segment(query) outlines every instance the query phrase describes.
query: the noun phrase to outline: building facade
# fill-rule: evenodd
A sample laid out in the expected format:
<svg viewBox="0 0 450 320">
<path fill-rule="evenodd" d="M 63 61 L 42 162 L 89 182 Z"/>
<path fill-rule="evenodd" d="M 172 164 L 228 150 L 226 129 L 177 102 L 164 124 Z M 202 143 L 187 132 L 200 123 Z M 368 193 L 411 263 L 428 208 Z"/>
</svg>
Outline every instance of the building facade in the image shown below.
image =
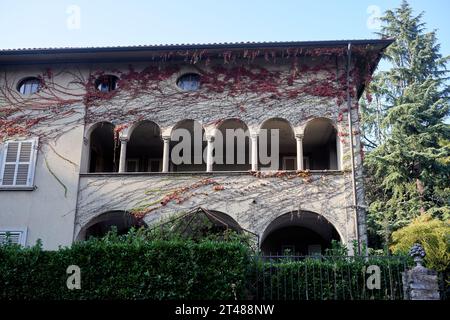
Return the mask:
<svg viewBox="0 0 450 320">
<path fill-rule="evenodd" d="M 178 45 L 130 47 L 2 50 L 0 54 L 0 237 L 8 236 L 25 245 L 32 245 L 40 238 L 46 249 L 54 249 L 94 235 L 101 235 L 114 225 L 122 232 L 136 223 L 152 226 L 162 220 L 200 207 L 257 235 L 264 253 L 281 253 L 287 249 L 299 254 L 317 254 L 329 247 L 332 240 L 340 241 L 351 248 L 353 241 L 366 242 L 364 194 L 358 101 L 390 40 L 339 41 Z"/>
</svg>

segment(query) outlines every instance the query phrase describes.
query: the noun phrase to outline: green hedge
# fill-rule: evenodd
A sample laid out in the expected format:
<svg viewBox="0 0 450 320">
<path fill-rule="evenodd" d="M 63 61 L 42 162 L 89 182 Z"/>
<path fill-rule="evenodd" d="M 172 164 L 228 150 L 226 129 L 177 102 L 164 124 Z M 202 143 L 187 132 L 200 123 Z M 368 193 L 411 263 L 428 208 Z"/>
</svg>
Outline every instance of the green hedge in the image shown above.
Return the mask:
<svg viewBox="0 0 450 320">
<path fill-rule="evenodd" d="M 311 257 L 296 261 L 287 259 L 277 260 L 259 259 L 254 263 L 255 271 L 251 273 L 253 285 L 252 290 L 253 295 L 259 299 L 280 300 L 368 300 L 372 299 L 381 300 L 396 300 L 403 299 L 402 273 L 410 262 L 401 257 L 372 257 L 368 258 L 360 257 L 324 257 L 318 258 Z M 370 265 L 377 265 L 380 269 L 380 289 L 368 290 L 367 283 L 374 271 L 366 272 Z"/>
<path fill-rule="evenodd" d="M 73 244 L 70 248 L 62 248 L 56 251 L 44 251 L 39 244 L 28 249 L 15 245 L 0 246 L 0 299 L 54 299 L 86 299 L 187 299 L 191 300 L 226 299 L 322 300 L 403 299 L 401 275 L 409 262 L 402 257 L 346 257 L 342 255 L 338 257 L 326 256 L 297 260 L 287 257 L 281 259 L 255 256 L 249 245 L 232 237 L 228 241 L 180 239 L 175 238 L 162 240 L 138 233 L 131 233 L 125 236 L 110 235 L 103 238 Z M 81 270 L 81 290 L 68 290 L 66 283 L 68 276 L 66 270 L 69 265 L 78 265 Z M 369 274 L 364 271 L 371 265 L 377 265 L 381 270 L 381 289 L 369 290 L 366 285 Z"/>
<path fill-rule="evenodd" d="M 235 294 L 240 299 L 244 293 L 246 277 L 249 263 L 248 259 L 249 255 L 247 247 L 239 242 L 225 242 L 207 241 L 197 242 L 172 240 L 174 241 L 125 242 L 94 239 L 54 251 L 43 251 L 39 245 L 31 248 L 22 248 L 12 245 L 0 247 L 0 299 L 211 299 L 233 299 Z M 68 290 L 66 284 L 67 277 L 66 270 L 69 265 L 78 265 L 81 270 L 81 290 Z M 235 289 L 231 288 L 234 283 Z"/>
</svg>

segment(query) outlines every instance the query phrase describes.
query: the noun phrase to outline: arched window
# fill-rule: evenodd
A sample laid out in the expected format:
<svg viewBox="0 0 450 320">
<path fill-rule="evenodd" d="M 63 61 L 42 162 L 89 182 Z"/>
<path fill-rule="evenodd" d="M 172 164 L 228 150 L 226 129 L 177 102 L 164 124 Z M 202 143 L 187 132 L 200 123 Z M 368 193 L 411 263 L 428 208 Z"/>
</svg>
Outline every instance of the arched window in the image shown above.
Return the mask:
<svg viewBox="0 0 450 320">
<path fill-rule="evenodd" d="M 185 74 L 178 78 L 177 82 L 177 86 L 181 89 L 185 91 L 195 91 L 199 89 L 200 87 L 200 75 L 193 73 L 187 73 L 189 74 Z"/>
<path fill-rule="evenodd" d="M 118 162 L 120 151 L 120 144 L 115 147 L 114 132 L 114 125 L 107 122 L 103 122 L 96 125 L 90 136 L 90 147 L 89 168 L 89 172 L 116 172 L 118 167 Z"/>
<path fill-rule="evenodd" d="M 171 137 L 171 152 L 172 170 L 180 172 L 185 171 L 206 171 L 206 164 L 204 160 L 203 153 L 206 147 L 206 141 L 204 138 L 205 132 L 202 126 L 199 122 L 192 120 L 183 120 L 178 122 L 172 130 Z"/>
<path fill-rule="evenodd" d="M 113 75 L 103 75 L 98 78 L 97 78 L 95 82 L 95 86 L 99 91 L 104 92 L 109 92 L 114 90 L 118 87 L 117 86 L 118 77 L 117 77 Z"/>
<path fill-rule="evenodd" d="M 266 168 L 274 170 L 297 170 L 296 159 L 296 142 L 294 132 L 289 122 L 280 118 L 274 118 L 266 121 L 262 124 L 259 136 L 259 147 L 260 153 L 266 154 L 267 159 L 263 159 L 259 156 L 259 167 L 263 170 Z M 272 154 L 272 151 L 277 152 L 277 154 Z"/>
<path fill-rule="evenodd" d="M 247 125 L 242 121 L 238 119 L 226 119 L 218 126 L 214 140 L 214 161 L 213 169 L 216 171 L 246 171 L 251 169 L 250 158 L 250 134 Z"/>
<path fill-rule="evenodd" d="M 132 132 L 128 143 L 127 144 L 127 150 L 126 159 L 127 157 L 126 168 L 126 172 L 158 172 L 162 171 L 163 143 L 159 126 L 155 123 L 151 121 L 143 121 L 134 128 Z"/>
<path fill-rule="evenodd" d="M 337 132 L 335 128 L 328 119 L 318 118 L 309 122 L 305 128 L 303 142 L 303 148 L 304 168 L 311 170 L 338 170 L 338 163 Z"/>
<path fill-rule="evenodd" d="M 29 77 L 19 82 L 17 90 L 22 94 L 25 95 L 30 95 L 35 93 L 38 92 L 41 86 L 41 80 L 35 77 Z"/>
</svg>

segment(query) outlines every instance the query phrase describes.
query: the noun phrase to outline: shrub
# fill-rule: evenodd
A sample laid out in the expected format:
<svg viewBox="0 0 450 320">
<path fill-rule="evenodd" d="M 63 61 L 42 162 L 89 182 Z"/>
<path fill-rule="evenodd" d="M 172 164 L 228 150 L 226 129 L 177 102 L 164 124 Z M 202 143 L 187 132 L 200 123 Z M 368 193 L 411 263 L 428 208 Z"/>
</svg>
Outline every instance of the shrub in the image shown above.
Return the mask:
<svg viewBox="0 0 450 320">
<path fill-rule="evenodd" d="M 62 248 L 57 251 L 44 251 L 39 245 L 29 248 L 22 248 L 16 245 L 8 245 L 0 247 L 0 299 L 158 299 L 234 299 L 233 284 L 237 295 L 243 294 L 249 254 L 247 247 L 238 242 L 216 242 L 208 240 L 198 242 L 173 240 L 169 241 L 144 241 L 137 237 L 125 237 L 110 235 L 102 239 L 91 239 L 87 241 L 73 244 L 70 248 Z M 68 290 L 66 286 L 67 275 L 66 270 L 69 265 L 78 265 L 81 270 L 81 290 Z"/>
<path fill-rule="evenodd" d="M 449 269 L 450 261 L 450 226 L 449 221 L 442 221 L 434 218 L 429 214 L 422 214 L 422 215 L 413 220 L 410 224 L 394 232 L 392 235 L 393 245 L 389 248 L 395 253 L 401 253 L 406 254 L 414 243 L 420 243 L 426 251 L 425 261 L 426 265 L 431 269 L 442 272 Z"/>
<path fill-rule="evenodd" d="M 362 257 L 330 257 L 324 256 L 315 258 L 307 258 L 303 260 L 291 260 L 287 259 L 279 260 L 259 260 L 255 261 L 254 286 L 253 292 L 259 299 L 290 300 L 356 300 L 379 299 L 403 299 L 402 274 L 408 262 L 402 257 L 372 257 L 368 258 Z M 369 265 L 375 265 L 379 267 L 381 276 L 380 289 L 368 289 L 367 282 L 369 275 L 366 271 Z"/>
</svg>

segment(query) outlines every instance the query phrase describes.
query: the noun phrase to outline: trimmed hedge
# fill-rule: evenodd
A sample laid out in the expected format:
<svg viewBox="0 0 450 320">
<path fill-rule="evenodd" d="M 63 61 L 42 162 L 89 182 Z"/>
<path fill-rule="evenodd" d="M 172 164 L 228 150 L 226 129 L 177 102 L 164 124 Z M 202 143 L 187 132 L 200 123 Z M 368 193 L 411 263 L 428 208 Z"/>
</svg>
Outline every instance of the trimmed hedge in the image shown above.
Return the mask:
<svg viewBox="0 0 450 320">
<path fill-rule="evenodd" d="M 239 299 L 244 294 L 250 255 L 246 246 L 238 242 L 228 242 L 206 241 L 198 242 L 174 240 L 170 241 L 128 242 L 101 240 L 93 240 L 74 244 L 69 248 L 62 248 L 56 251 L 43 251 L 39 245 L 31 248 L 22 248 L 14 245 L 0 246 L 0 299 L 144 299 L 234 299 L 235 293 Z M 81 290 L 68 290 L 66 283 L 68 276 L 66 270 L 69 265 L 78 265 L 81 270 Z"/>
<path fill-rule="evenodd" d="M 259 299 L 280 300 L 367 300 L 371 299 L 382 300 L 388 299 L 399 300 L 403 299 L 402 273 L 410 262 L 401 257 L 371 257 L 367 259 L 363 257 L 324 257 L 318 258 L 311 257 L 296 261 L 287 259 L 277 260 L 259 260 L 255 261 L 256 270 L 251 274 L 253 278 L 253 295 Z M 373 271 L 367 268 L 372 265 L 379 267 L 380 273 L 380 288 L 370 290 L 367 285 L 368 280 L 372 283 L 369 278 Z"/>
<path fill-rule="evenodd" d="M 345 257 L 345 252 L 338 256 L 309 257 L 299 260 L 294 257 L 258 257 L 248 245 L 237 238 L 231 238 L 227 241 L 180 239 L 175 238 L 162 240 L 138 232 L 122 236 L 112 234 L 101 239 L 93 239 L 54 251 L 44 251 L 39 244 L 28 249 L 15 245 L 0 246 L 0 300 L 60 300 L 123 299 L 129 300 L 150 299 L 155 300 L 180 299 L 193 300 L 226 299 L 318 300 L 403 299 L 401 275 L 410 262 L 403 257 Z M 81 270 L 81 290 L 69 290 L 65 284 L 69 276 L 66 272 L 69 265 L 78 265 Z M 371 290 L 366 286 L 369 275 L 366 270 L 369 265 L 376 265 L 381 269 L 380 289 Z"/>
</svg>

